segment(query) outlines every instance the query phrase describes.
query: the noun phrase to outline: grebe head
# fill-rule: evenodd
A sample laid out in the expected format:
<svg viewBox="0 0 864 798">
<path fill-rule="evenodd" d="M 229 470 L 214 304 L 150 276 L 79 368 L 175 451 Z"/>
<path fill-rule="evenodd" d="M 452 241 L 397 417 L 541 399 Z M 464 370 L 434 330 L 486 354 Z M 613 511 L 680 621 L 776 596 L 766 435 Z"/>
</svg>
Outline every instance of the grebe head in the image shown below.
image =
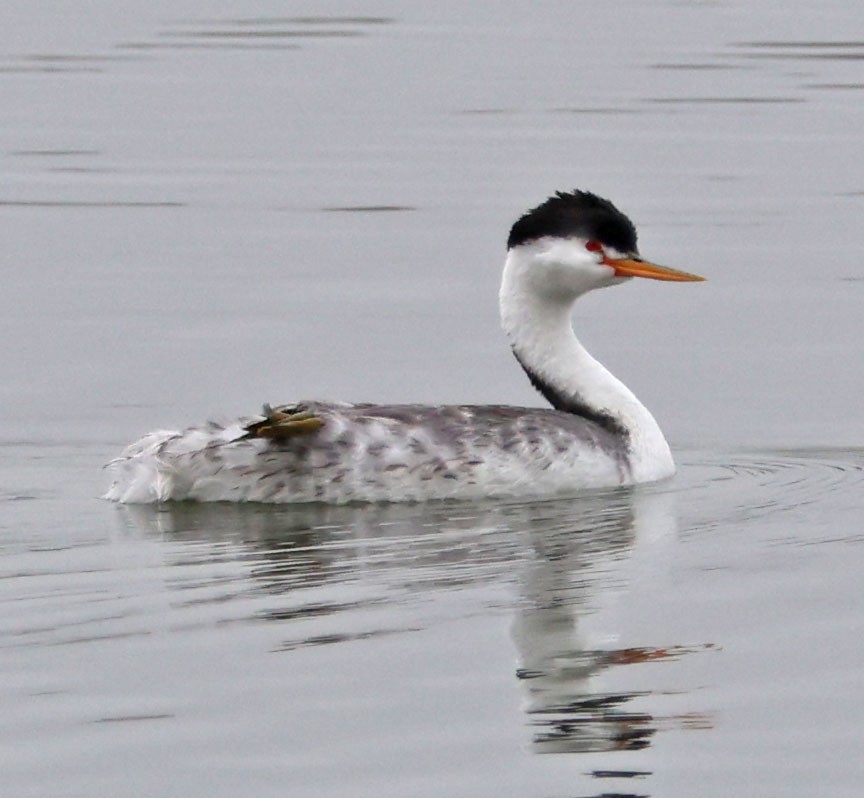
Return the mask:
<svg viewBox="0 0 864 798">
<path fill-rule="evenodd" d="M 638 253 L 636 229 L 630 219 L 609 201 L 589 192 L 577 190 L 569 193 L 559 192 L 540 205 L 528 211 L 512 225 L 508 241 L 507 271 L 530 291 L 547 300 L 569 302 L 589 290 L 619 283 L 634 276 L 673 281 L 698 281 L 704 278 L 644 261 Z"/>
</svg>

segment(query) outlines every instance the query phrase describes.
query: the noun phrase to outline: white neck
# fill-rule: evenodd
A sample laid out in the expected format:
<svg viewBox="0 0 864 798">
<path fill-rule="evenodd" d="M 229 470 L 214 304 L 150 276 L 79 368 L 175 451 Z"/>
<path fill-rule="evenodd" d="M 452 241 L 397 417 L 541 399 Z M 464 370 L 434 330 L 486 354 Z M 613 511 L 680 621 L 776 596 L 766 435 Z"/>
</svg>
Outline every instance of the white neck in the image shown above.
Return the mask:
<svg viewBox="0 0 864 798">
<path fill-rule="evenodd" d="M 574 301 L 585 291 L 614 282 L 597 280 L 573 290 L 572 284 L 565 290 L 560 289 L 570 277 L 563 269 L 544 263 L 538 268 L 537 252 L 523 245 L 508 252 L 499 297 L 501 321 L 516 356 L 537 386 L 557 409 L 577 413 L 626 438 L 633 480 L 639 482 L 659 479 L 673 474 L 674 466 L 670 450 L 659 426 L 649 411 L 624 384 L 588 353 L 574 334 L 571 322 L 571 312 Z"/>
</svg>

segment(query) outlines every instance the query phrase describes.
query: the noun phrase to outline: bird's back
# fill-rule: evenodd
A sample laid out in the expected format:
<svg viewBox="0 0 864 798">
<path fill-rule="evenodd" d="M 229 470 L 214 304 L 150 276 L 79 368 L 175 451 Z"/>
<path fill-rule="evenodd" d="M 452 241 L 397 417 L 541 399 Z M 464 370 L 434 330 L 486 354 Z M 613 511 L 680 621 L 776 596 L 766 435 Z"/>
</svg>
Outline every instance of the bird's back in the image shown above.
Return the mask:
<svg viewBox="0 0 864 798">
<path fill-rule="evenodd" d="M 631 480 L 626 441 L 581 416 L 549 409 L 500 406 L 446 406 L 347 404 L 310 401 L 289 407 L 306 419 L 299 433 L 261 437 L 265 416 L 245 418 L 229 424 L 212 423 L 180 432 L 158 431 L 141 438 L 110 464 L 114 481 L 106 497 L 124 503 L 146 503 L 170 500 L 296 502 L 404 501 L 493 496 L 538 496 L 627 483 Z M 322 423 L 309 426 L 310 417 Z"/>
</svg>

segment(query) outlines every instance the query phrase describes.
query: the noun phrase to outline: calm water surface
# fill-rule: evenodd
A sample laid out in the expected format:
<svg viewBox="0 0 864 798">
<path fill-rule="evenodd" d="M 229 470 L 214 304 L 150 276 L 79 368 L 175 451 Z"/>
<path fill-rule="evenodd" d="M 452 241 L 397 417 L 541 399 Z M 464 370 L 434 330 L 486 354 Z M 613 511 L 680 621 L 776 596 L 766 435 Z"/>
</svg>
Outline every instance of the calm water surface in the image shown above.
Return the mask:
<svg viewBox="0 0 864 798">
<path fill-rule="evenodd" d="M 859 796 L 864 782 L 860 737 L 864 705 L 861 576 L 864 563 L 864 416 L 860 408 L 864 274 L 858 259 L 864 191 L 859 139 L 864 120 L 864 15 L 856 2 L 631 2 L 530 4 L 256 3 L 39 4 L 10 0 L 0 7 L 0 104 L 3 379 L 0 403 L 0 789 L 14 796 L 538 796 Z M 556 188 L 576 186 L 610 196 L 637 222 L 644 255 L 709 277 L 702 286 L 628 284 L 580 303 L 576 326 L 590 347 L 654 409 L 677 453 L 681 473 L 667 484 L 551 502 L 338 507 L 116 507 L 100 500 L 104 462 L 147 429 L 253 412 L 262 404 L 313 396 L 354 400 L 537 403 L 498 330 L 495 297 L 508 225 Z"/>
</svg>

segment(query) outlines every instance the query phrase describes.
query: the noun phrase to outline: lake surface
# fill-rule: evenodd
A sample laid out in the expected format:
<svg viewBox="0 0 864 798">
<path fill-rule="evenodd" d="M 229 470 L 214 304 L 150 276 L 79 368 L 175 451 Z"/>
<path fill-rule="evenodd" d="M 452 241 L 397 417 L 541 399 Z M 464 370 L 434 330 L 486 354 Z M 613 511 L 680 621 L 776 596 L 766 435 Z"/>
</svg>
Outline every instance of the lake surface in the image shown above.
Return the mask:
<svg viewBox="0 0 864 798">
<path fill-rule="evenodd" d="M 0 8 L 0 104 L 3 380 L 0 393 L 0 791 L 14 796 L 530 796 L 558 798 L 609 796 L 859 796 L 862 791 L 864 495 L 862 271 L 864 12 L 858 2 L 671 2 L 421 4 L 268 2 L 39 3 L 8 0 Z M 579 336 L 653 409 L 676 453 L 680 473 L 670 483 L 549 502 L 327 507 L 185 506 L 119 507 L 103 501 L 105 463 L 140 433 L 256 412 L 261 405 L 317 396 L 353 400 L 538 404 L 497 327 L 497 285 L 509 224 L 553 191 L 577 186 L 611 197 L 637 224 L 644 256 L 709 278 L 692 287 L 635 281 L 579 303 Z"/>
</svg>

